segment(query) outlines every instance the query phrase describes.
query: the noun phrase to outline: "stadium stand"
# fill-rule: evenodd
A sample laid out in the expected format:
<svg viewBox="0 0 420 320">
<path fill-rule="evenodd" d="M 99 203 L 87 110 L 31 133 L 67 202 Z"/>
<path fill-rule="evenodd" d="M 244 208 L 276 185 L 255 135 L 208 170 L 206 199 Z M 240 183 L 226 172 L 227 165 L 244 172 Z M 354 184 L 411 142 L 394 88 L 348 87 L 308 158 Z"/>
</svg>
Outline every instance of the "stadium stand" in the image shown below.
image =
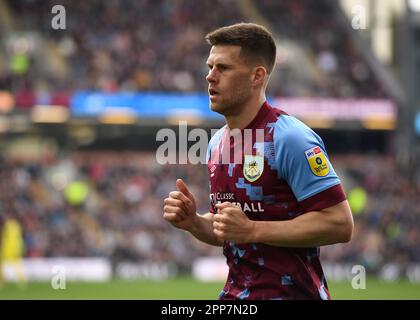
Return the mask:
<svg viewBox="0 0 420 320">
<path fill-rule="evenodd" d="M 190 262 L 195 258 L 206 255 L 219 255 L 218 250 L 191 240 L 189 236 L 170 228 L 162 219 L 162 201 L 174 187 L 174 182 L 179 176 L 187 181 L 201 206 L 199 212 L 208 212 L 208 206 L 207 173 L 205 166 L 187 165 L 178 166 L 170 165 L 164 166 L 156 164 L 153 152 L 131 152 L 124 153 L 91 151 L 87 152 L 77 152 L 62 158 L 48 158 L 35 161 L 3 158 L 0 168 L 1 181 L 0 200 L 2 211 L 13 213 L 21 222 L 24 229 L 27 257 L 94 256 L 103 256 L 136 261 L 175 262 L 184 270 L 188 270 Z M 395 262 L 406 264 L 410 262 L 420 262 L 420 253 L 418 245 L 420 238 L 419 209 L 416 203 L 420 188 L 407 176 L 389 174 L 397 172 L 391 157 L 348 155 L 333 157 L 332 161 L 342 177 L 355 214 L 355 238 L 348 244 L 330 246 L 323 249 L 323 261 L 336 262 L 357 262 L 366 265 L 374 271 L 384 263 Z M 367 202 L 358 205 L 351 192 L 357 188 L 365 190 Z M 88 189 L 87 194 L 76 191 L 71 181 L 82 182 Z"/>
<path fill-rule="evenodd" d="M 205 64 L 208 48 L 203 38 L 208 31 L 221 25 L 242 21 L 248 19 L 234 0 L 174 1 L 154 0 L 98 1 L 7 0 L 13 24 L 0 30 L 0 89 L 15 93 L 17 108 L 33 106 L 42 94 L 58 94 L 53 104 L 68 105 L 71 93 L 77 90 L 167 92 L 204 92 L 208 89 L 204 77 L 207 68 Z M 203 166 L 161 166 L 156 163 L 153 151 L 129 152 L 111 151 L 72 151 L 47 154 L 35 159 L 21 158 L 3 154 L 0 160 L 0 212 L 8 212 L 20 221 L 24 231 L 25 257 L 108 257 L 116 261 L 140 261 L 175 262 L 182 271 L 190 271 L 193 258 L 208 255 L 220 255 L 219 249 L 210 247 L 193 240 L 190 236 L 172 228 L 162 219 L 162 201 L 174 187 L 175 178 L 184 177 L 198 199 L 200 213 L 209 211 L 207 168 Z M 334 16 L 327 1 L 294 0 L 276 1 L 263 0 L 254 2 L 259 11 L 274 28 L 280 49 L 277 66 L 269 91 L 273 96 L 294 97 L 386 97 L 385 92 Z M 417 203 L 420 192 L 420 179 L 414 175 L 399 172 L 392 155 L 336 155 L 332 152 L 332 161 L 343 180 L 355 213 L 355 235 L 349 244 L 326 247 L 322 251 L 323 261 L 361 263 L 374 271 L 387 262 L 406 264 L 420 261 L 420 208 Z M 59 34 L 50 28 L 51 6 L 65 3 L 68 31 Z"/>
<path fill-rule="evenodd" d="M 205 59 L 208 49 L 203 36 L 210 30 L 221 25 L 244 21 L 248 18 L 233 0 L 191 2 L 143 1 L 93 1 L 88 4 L 76 2 L 28 0 L 8 1 L 16 21 L 18 35 L 24 35 L 25 30 L 37 30 L 27 36 L 33 38 L 34 32 L 50 45 L 45 47 L 43 56 L 52 56 L 61 63 L 53 64 L 28 51 L 28 68 L 21 72 L 5 72 L 0 84 L 9 84 L 13 90 L 99 90 L 105 91 L 128 90 L 178 92 L 206 91 L 207 84 L 203 81 L 206 70 Z M 289 1 L 257 1 L 257 7 L 274 29 L 279 42 L 278 70 L 274 73 L 269 93 L 278 96 L 376 97 L 384 97 L 385 93 L 352 43 L 349 36 L 334 16 L 328 1 Z M 62 3 L 66 5 L 67 32 L 57 33 L 50 26 L 51 13 L 49 8 Z M 17 39 L 13 45 L 9 44 L 8 59 L 12 58 L 18 44 Z M 26 16 L 21 21 L 18 16 Z"/>
</svg>

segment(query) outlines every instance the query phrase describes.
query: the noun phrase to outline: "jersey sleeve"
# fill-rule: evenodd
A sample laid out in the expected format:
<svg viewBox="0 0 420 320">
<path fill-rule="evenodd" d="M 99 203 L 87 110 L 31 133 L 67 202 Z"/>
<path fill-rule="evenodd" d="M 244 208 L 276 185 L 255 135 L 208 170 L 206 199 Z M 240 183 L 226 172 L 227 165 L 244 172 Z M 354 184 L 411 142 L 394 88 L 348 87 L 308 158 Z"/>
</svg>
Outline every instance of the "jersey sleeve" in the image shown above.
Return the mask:
<svg viewBox="0 0 420 320">
<path fill-rule="evenodd" d="M 334 205 L 346 199 L 340 181 L 331 164 L 325 149 L 322 139 L 312 130 L 296 118 L 289 116 L 281 116 L 276 123 L 274 135 L 276 165 L 279 177 L 283 179 L 287 182 L 304 211 L 320 210 Z"/>
</svg>

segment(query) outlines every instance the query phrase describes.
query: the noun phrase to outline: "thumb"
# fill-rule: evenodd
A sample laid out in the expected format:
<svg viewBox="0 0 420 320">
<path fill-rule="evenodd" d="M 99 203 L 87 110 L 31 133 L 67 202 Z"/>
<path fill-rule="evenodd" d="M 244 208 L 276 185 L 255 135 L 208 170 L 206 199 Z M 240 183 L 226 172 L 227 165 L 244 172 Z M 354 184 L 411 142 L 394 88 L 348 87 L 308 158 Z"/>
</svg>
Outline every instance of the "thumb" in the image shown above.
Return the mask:
<svg viewBox="0 0 420 320">
<path fill-rule="evenodd" d="M 179 191 L 183 193 L 185 196 L 190 197 L 191 197 L 191 194 L 186 185 L 182 179 L 177 179 L 176 181 L 176 185 Z"/>
</svg>

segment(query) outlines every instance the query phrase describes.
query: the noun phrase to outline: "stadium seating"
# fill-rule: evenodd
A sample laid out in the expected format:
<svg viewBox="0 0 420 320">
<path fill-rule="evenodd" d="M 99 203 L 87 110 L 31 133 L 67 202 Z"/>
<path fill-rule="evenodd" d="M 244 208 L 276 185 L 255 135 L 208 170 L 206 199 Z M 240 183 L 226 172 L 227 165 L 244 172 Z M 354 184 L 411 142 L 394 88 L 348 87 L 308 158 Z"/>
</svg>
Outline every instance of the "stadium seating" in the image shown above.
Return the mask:
<svg viewBox="0 0 420 320">
<path fill-rule="evenodd" d="M 187 181 L 199 204 L 199 212 L 208 212 L 209 204 L 207 175 L 206 167 L 197 165 L 165 166 L 156 164 L 154 152 L 110 152 L 91 151 L 73 153 L 65 157 L 35 160 L 11 159 L 3 158 L 0 167 L 0 202 L 2 211 L 12 213 L 21 221 L 24 231 L 27 257 L 51 257 L 70 256 L 77 257 L 100 256 L 132 261 L 176 262 L 182 270 L 188 270 L 194 258 L 207 255 L 220 255 L 219 250 L 192 240 L 190 236 L 170 227 L 162 218 L 162 201 L 175 187 L 174 182 L 179 176 Z M 360 262 L 374 270 L 384 263 L 396 261 L 403 263 L 420 262 L 420 253 L 418 243 L 420 239 L 419 208 L 416 203 L 420 188 L 407 176 L 394 176 L 395 169 L 392 159 L 387 157 L 354 155 L 336 157 L 332 159 L 336 169 L 342 177 L 348 197 L 354 188 L 362 188 L 366 191 L 368 201 L 359 210 L 355 210 L 355 232 L 353 240 L 348 244 L 325 247 L 322 252 L 324 262 Z M 77 181 L 87 185 L 88 193 L 80 192 L 72 185 Z"/>
<path fill-rule="evenodd" d="M 247 16 L 234 0 L 174 1 L 157 0 L 93 1 L 65 1 L 68 29 L 64 33 L 51 28 L 51 6 L 65 2 L 48 0 L 6 0 L 14 25 L 0 28 L 0 90 L 13 92 L 18 108 L 31 108 L 35 100 L 50 91 L 53 96 L 52 104 L 69 104 L 69 95 L 78 90 L 164 92 L 206 92 L 207 84 L 204 79 L 207 69 L 205 62 L 208 52 L 203 35 L 218 26 L 247 20 Z M 156 164 L 154 152 L 73 151 L 48 154 L 36 159 L 18 158 L 5 154 L 0 159 L 0 213 L 7 212 L 20 221 L 24 231 L 25 257 L 108 257 L 114 261 L 131 260 L 139 261 L 174 262 L 183 270 L 190 270 L 194 258 L 206 255 L 221 255 L 220 250 L 200 243 L 187 234 L 170 227 L 162 218 L 162 201 L 175 186 L 176 178 L 183 177 L 197 197 L 200 212 L 208 212 L 208 180 L 206 166 L 162 166 Z M 256 7 L 272 26 L 279 44 L 278 62 L 269 89 L 271 95 L 279 97 L 385 97 L 385 93 L 335 17 L 327 0 L 255 1 Z M 350 244 L 330 246 L 322 249 L 323 262 L 360 262 L 375 271 L 384 263 L 396 261 L 403 264 L 420 261 L 420 208 L 418 204 L 420 185 L 418 177 L 399 172 L 391 156 L 332 156 L 333 165 L 342 177 L 347 194 L 355 203 L 355 234 Z M 301 53 L 307 64 L 300 64 L 293 52 Z"/>
<path fill-rule="evenodd" d="M 250 20 L 235 1 L 199 1 L 175 2 L 142 0 L 114 1 L 106 2 L 95 0 L 88 3 L 66 2 L 67 28 L 64 33 L 51 28 L 51 9 L 58 1 L 27 1 L 17 0 L 7 2 L 15 19 L 16 29 L 23 31 L 12 41 L 4 41 L 6 58 L 12 59 L 21 36 L 28 32 L 27 38 L 35 42 L 26 54 L 28 62 L 26 68 L 20 68 L 18 72 L 4 66 L 2 71 L 0 65 L 0 87 L 18 92 L 23 90 L 42 91 L 73 90 L 129 91 L 202 92 L 208 90 L 204 78 L 207 71 L 205 61 L 209 49 L 203 38 L 207 32 L 221 25 Z M 335 17 L 328 1 L 265 1 L 255 1 L 258 9 L 273 29 L 278 40 L 279 49 L 277 69 L 274 73 L 269 89 L 270 94 L 278 96 L 371 97 L 384 97 L 385 93 Z M 304 58 L 298 59 L 304 54 L 308 63 L 303 63 Z M 40 60 L 40 55 L 49 58 Z"/>
</svg>

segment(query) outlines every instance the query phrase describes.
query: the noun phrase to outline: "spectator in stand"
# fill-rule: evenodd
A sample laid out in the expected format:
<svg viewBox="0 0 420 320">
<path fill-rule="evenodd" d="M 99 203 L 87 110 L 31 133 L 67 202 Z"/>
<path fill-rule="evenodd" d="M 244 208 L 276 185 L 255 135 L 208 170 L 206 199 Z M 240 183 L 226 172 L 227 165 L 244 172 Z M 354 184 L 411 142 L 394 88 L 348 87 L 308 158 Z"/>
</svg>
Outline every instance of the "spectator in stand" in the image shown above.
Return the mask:
<svg viewBox="0 0 420 320">
<path fill-rule="evenodd" d="M 206 31 L 220 26 L 248 20 L 233 0 L 176 1 L 150 0 L 104 1 L 94 0 L 88 2 L 40 0 L 27 1 L 21 0 L 7 0 L 14 16 L 25 17 L 16 22 L 21 30 L 39 31 L 43 41 L 52 41 L 66 66 L 59 69 L 35 59 L 37 55 L 33 47 L 29 53 L 33 61 L 24 75 L 13 74 L 12 70 L 0 71 L 0 88 L 20 92 L 47 90 L 99 90 L 108 92 L 125 91 L 206 92 L 206 83 L 202 80 L 206 72 L 202 65 L 207 55 L 206 46 L 202 40 Z M 272 95 L 283 96 L 366 97 L 384 97 L 383 91 L 335 15 L 331 3 L 327 1 L 291 0 L 277 1 L 264 0 L 255 2 L 258 10 L 270 23 L 280 41 L 292 41 L 310 55 L 318 75 L 309 82 L 301 63 L 298 68 L 291 68 L 291 58 L 281 59 L 268 92 Z M 65 5 L 67 17 L 66 32 L 58 33 L 50 27 L 51 7 L 59 4 Z M 6 58 L 11 59 L 14 53 L 5 49 Z"/>
<path fill-rule="evenodd" d="M 11 158 L 4 155 L 0 163 L 0 212 L 10 212 L 20 221 L 24 237 L 26 257 L 94 256 L 123 257 L 127 254 L 142 261 L 173 261 L 186 271 L 196 256 L 221 255 L 218 251 L 204 245 L 169 227 L 161 218 L 161 202 L 174 187 L 173 183 L 179 175 L 186 181 L 200 198 L 199 203 L 208 203 L 207 174 L 205 167 L 191 166 L 157 166 L 153 152 L 100 152 L 91 151 L 75 153 L 46 161 L 41 159 L 37 161 Z M 420 181 L 415 179 L 415 175 L 406 175 L 398 171 L 392 157 L 348 155 L 332 157 L 336 170 L 340 173 L 347 193 L 360 186 L 367 192 L 367 203 L 355 218 L 355 232 L 353 240 L 349 244 L 328 246 L 322 251 L 324 261 L 358 263 L 365 265 L 371 270 L 377 270 L 385 263 L 392 262 L 407 263 L 420 261 L 420 227 L 418 199 L 420 192 Z M 74 180 L 84 181 L 89 187 L 90 192 L 85 202 L 79 206 L 72 206 L 66 202 L 64 195 L 65 185 Z M 181 245 L 173 246 L 174 240 Z"/>
</svg>

